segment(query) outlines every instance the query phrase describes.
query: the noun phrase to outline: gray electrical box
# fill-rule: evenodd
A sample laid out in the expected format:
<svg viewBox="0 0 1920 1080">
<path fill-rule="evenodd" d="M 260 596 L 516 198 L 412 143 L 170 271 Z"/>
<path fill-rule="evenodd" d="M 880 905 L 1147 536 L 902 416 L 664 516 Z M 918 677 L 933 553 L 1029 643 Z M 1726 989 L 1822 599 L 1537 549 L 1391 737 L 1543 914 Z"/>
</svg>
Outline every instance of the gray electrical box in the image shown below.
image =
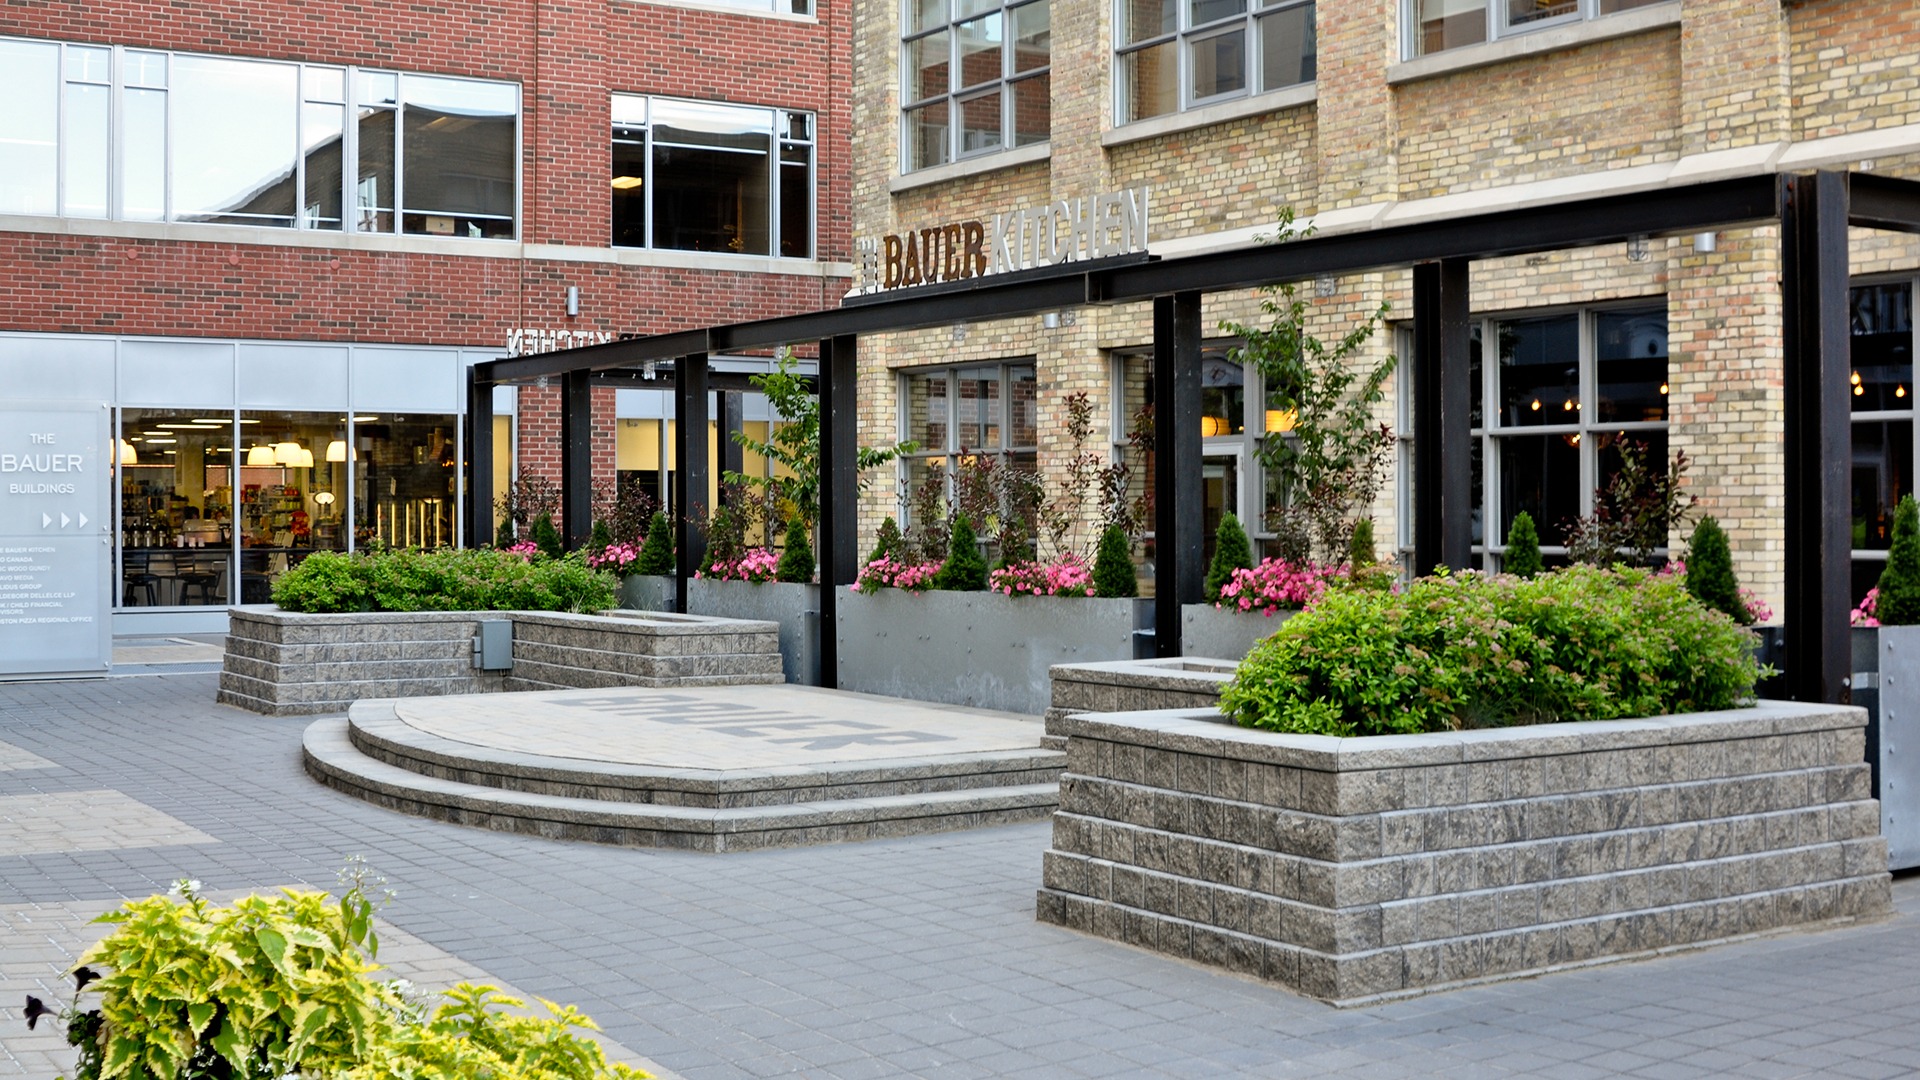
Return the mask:
<svg viewBox="0 0 1920 1080">
<path fill-rule="evenodd" d="M 487 671 L 507 671 L 513 668 L 513 626 L 511 620 L 501 619 L 483 619 L 478 622 L 478 631 L 474 640 L 474 667 Z"/>
</svg>

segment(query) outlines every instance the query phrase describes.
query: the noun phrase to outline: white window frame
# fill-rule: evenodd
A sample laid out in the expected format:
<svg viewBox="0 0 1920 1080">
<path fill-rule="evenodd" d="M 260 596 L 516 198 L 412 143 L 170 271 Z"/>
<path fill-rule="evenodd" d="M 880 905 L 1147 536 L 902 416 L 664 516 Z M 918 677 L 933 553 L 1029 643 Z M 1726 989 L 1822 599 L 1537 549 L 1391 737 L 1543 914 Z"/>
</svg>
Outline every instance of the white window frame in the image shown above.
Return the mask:
<svg viewBox="0 0 1920 1080">
<path fill-rule="evenodd" d="M 1564 14 L 1516 24 L 1510 22 L 1507 12 L 1507 0 L 1483 0 L 1486 23 L 1485 37 L 1480 41 L 1426 53 L 1419 51 L 1420 25 L 1418 19 L 1418 0 L 1401 0 L 1402 28 L 1402 58 L 1408 60 L 1431 56 L 1523 35 L 1534 31 L 1610 17 L 1656 3 L 1663 0 L 1641 0 L 1632 7 L 1603 12 L 1600 7 L 1604 0 L 1577 0 L 1573 11 Z"/>
<path fill-rule="evenodd" d="M 1020 83 L 1051 78 L 1051 50 L 1047 64 L 1016 72 L 1017 38 L 1013 32 L 1015 12 L 1039 6 L 1049 8 L 1049 29 L 1051 24 L 1050 0 L 937 0 L 946 6 L 947 20 L 924 30 L 913 30 L 916 0 L 903 0 L 900 48 L 899 162 L 902 175 L 1047 143 L 1051 134 L 1051 102 L 1049 93 L 1049 138 L 1024 144 L 1017 144 L 1015 93 Z M 960 71 L 960 25 L 997 13 L 1001 20 L 1001 66 L 998 78 L 962 87 L 954 85 Z M 943 33 L 948 36 L 948 88 L 942 93 L 918 97 L 911 57 L 915 42 Z M 999 144 L 970 150 L 961 145 L 961 110 L 965 103 L 996 93 L 1000 99 Z M 912 159 L 913 134 L 910 116 L 916 110 L 944 102 L 947 114 L 945 157 L 916 166 Z M 978 3 L 978 7 L 961 9 L 966 2 Z"/>
<path fill-rule="evenodd" d="M 1913 319 L 1911 313 L 1920 299 L 1920 275 L 1911 270 L 1896 273 L 1864 275 L 1849 281 L 1849 306 L 1851 310 L 1851 291 L 1855 288 L 1905 284 L 1908 290 L 1912 345 L 1908 357 L 1915 358 L 1913 348 L 1920 345 L 1920 319 Z M 1908 383 L 1906 400 L 1910 403 L 1905 409 L 1849 410 L 1849 443 L 1851 447 L 1853 430 L 1856 425 L 1906 422 L 1910 429 L 1920 434 L 1920 412 L 1912 403 L 1920 392 L 1912 383 Z M 1850 562 L 1884 564 L 1888 556 L 1888 548 L 1852 548 L 1850 540 Z M 1910 482 L 1920 475 L 1912 470 L 1920 466 L 1920 439 L 1912 439 L 1915 454 L 1909 465 Z M 1914 370 L 1920 374 L 1920 362 L 1916 362 Z M 1920 491 L 1920 482 L 1913 482 L 1915 489 Z"/>
<path fill-rule="evenodd" d="M 1247 0 L 1248 10 L 1198 25 L 1190 24 L 1194 0 L 1176 0 L 1177 28 L 1134 42 L 1120 42 L 1119 35 L 1125 31 L 1127 0 L 1115 0 L 1113 15 L 1115 42 L 1113 53 L 1113 118 L 1117 126 L 1190 111 L 1202 107 L 1310 84 L 1311 79 L 1271 86 L 1264 85 L 1260 24 L 1290 10 L 1303 7 L 1314 10 L 1315 39 L 1317 44 L 1317 0 L 1274 0 L 1262 7 L 1259 0 Z M 1173 112 L 1135 117 L 1127 116 L 1128 87 L 1126 76 L 1126 58 L 1172 42 L 1176 59 L 1176 86 L 1178 102 Z M 1201 97 L 1193 96 L 1192 52 L 1195 44 L 1237 29 L 1242 29 L 1247 85 L 1242 89 Z"/>
</svg>

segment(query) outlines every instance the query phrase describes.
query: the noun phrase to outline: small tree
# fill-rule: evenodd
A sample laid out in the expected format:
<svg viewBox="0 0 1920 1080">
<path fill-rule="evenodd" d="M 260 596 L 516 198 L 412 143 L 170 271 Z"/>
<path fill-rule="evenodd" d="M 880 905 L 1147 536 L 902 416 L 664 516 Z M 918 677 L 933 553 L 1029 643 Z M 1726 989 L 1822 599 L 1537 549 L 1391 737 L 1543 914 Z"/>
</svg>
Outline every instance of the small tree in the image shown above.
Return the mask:
<svg viewBox="0 0 1920 1080">
<path fill-rule="evenodd" d="M 513 520 L 509 517 L 503 517 L 497 526 L 494 541 L 494 547 L 502 549 L 511 547 L 516 542 Z"/>
<path fill-rule="evenodd" d="M 1358 575 L 1377 563 L 1373 530 L 1373 519 L 1364 518 L 1355 523 L 1349 542 L 1347 559 L 1351 573 Z"/>
<path fill-rule="evenodd" d="M 1878 582 L 1878 596 L 1875 615 L 1882 625 L 1920 625 L 1920 505 L 1910 493 L 1901 499 L 1896 510 L 1887 565 Z"/>
<path fill-rule="evenodd" d="M 1232 579 L 1235 569 L 1252 569 L 1251 547 L 1247 534 L 1236 515 L 1228 513 L 1223 515 L 1216 532 L 1215 552 L 1208 569 L 1205 581 L 1204 594 L 1208 602 L 1218 603 L 1222 587 Z"/>
<path fill-rule="evenodd" d="M 949 540 L 947 559 L 932 581 L 932 588 L 953 591 L 982 591 L 986 588 L 988 567 L 979 550 L 975 532 L 965 513 L 956 513 L 953 518 L 952 529 Z"/>
<path fill-rule="evenodd" d="M 1697 502 L 1697 497 L 1683 491 L 1684 476 L 1690 462 L 1684 451 L 1677 451 L 1670 462 L 1656 461 L 1652 445 L 1643 441 L 1622 438 L 1617 445 L 1621 461 L 1619 468 L 1594 494 L 1594 513 L 1569 523 L 1567 541 L 1569 556 L 1575 561 L 1605 567 L 1624 558 L 1641 566 L 1652 562 L 1654 549 L 1666 545 L 1670 531 L 1683 523 Z"/>
<path fill-rule="evenodd" d="M 542 513 L 533 521 L 530 538 L 544 556 L 557 559 L 563 557 L 566 551 L 564 544 L 550 514 Z"/>
<path fill-rule="evenodd" d="M 1101 534 L 1092 571 L 1092 579 L 1096 596 L 1108 598 L 1135 597 L 1138 593 L 1137 573 L 1131 558 L 1130 544 L 1125 530 L 1116 524 L 1110 524 Z"/>
<path fill-rule="evenodd" d="M 899 527 L 893 516 L 888 516 L 883 521 L 878 531 L 876 543 L 867 559 L 869 563 L 884 559 L 896 559 L 901 556 L 904 543 Z"/>
<path fill-rule="evenodd" d="M 1727 535 L 1712 516 L 1706 516 L 1694 530 L 1686 555 L 1686 587 L 1689 593 L 1703 604 L 1728 615 L 1743 625 L 1749 625 L 1754 619 L 1740 596 Z"/>
<path fill-rule="evenodd" d="M 814 576 L 814 557 L 809 543 L 807 526 L 797 514 L 788 520 L 785 538 L 785 548 L 776 568 L 776 579 L 781 582 L 800 583 L 810 583 Z"/>
<path fill-rule="evenodd" d="M 1524 578 L 1532 578 L 1544 570 L 1536 525 L 1528 512 L 1522 511 L 1517 513 L 1510 527 L 1503 564 L 1506 571 Z"/>
<path fill-rule="evenodd" d="M 602 550 L 613 543 L 613 535 L 605 518 L 594 520 L 588 544 L 589 549 L 596 551 Z"/>
<path fill-rule="evenodd" d="M 649 522 L 642 547 L 633 569 L 633 573 L 645 575 L 672 575 L 675 571 L 672 529 L 664 512 L 657 511 Z"/>
</svg>

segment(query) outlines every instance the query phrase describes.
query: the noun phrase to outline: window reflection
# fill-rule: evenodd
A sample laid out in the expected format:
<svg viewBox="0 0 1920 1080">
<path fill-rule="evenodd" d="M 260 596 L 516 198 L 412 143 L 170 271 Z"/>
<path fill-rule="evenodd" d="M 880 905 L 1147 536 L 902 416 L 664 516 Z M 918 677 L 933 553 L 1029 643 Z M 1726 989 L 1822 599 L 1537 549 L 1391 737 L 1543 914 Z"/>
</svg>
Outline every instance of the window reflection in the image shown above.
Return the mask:
<svg viewBox="0 0 1920 1080">
<path fill-rule="evenodd" d="M 1500 423 L 1511 426 L 1579 424 L 1581 416 L 1577 315 L 1505 320 L 1498 325 L 1500 357 L 1499 388 L 1502 410 Z"/>
<path fill-rule="evenodd" d="M 648 246 L 667 249 L 810 257 L 813 247 L 812 119 L 811 114 L 614 94 L 611 186 L 613 243 L 617 246 Z"/>
<path fill-rule="evenodd" d="M 180 55 L 174 62 L 172 89 L 176 125 L 172 166 L 173 201 L 177 220 L 277 226 L 293 225 L 296 193 L 298 68 L 294 65 Z"/>
<path fill-rule="evenodd" d="M 233 422 L 230 414 L 147 409 L 123 409 L 116 456 L 120 485 L 121 605 L 136 607 L 225 605 L 232 602 L 229 585 L 233 532 Z"/>
<path fill-rule="evenodd" d="M 58 171 L 56 163 L 59 75 L 59 49 L 57 45 L 0 40 L 0 100 L 7 101 L 7 108 L 0 110 L 0 145 L 6 146 L 8 166 L 0 171 L 0 213 L 51 215 L 57 213 L 56 188 Z"/>
<path fill-rule="evenodd" d="M 402 77 L 404 105 L 403 160 L 407 164 L 403 232 L 476 237 L 512 237 L 517 135 L 517 92 L 509 85 L 409 75 Z"/>
<path fill-rule="evenodd" d="M 1643 310 L 1603 311 L 1595 316 L 1597 417 L 1600 422 L 1667 421 L 1668 351 L 1666 316 L 1663 308 Z"/>
<path fill-rule="evenodd" d="M 1902 282 L 1854 287 L 1850 293 L 1851 368 L 1849 379 L 1853 412 L 1913 409 L 1913 333 L 1910 285 Z"/>
<path fill-rule="evenodd" d="M 434 548 L 455 544 L 454 523 L 457 418 L 450 415 L 365 415 L 355 416 L 354 445 L 357 453 L 354 525 L 357 545 Z"/>
<path fill-rule="evenodd" d="M 338 414 L 251 410 L 242 414 L 242 434 L 238 454 L 240 479 L 236 520 L 240 550 L 241 602 L 268 603 L 272 581 L 316 550 L 345 550 L 347 546 L 343 520 L 348 467 L 345 418 Z"/>
</svg>

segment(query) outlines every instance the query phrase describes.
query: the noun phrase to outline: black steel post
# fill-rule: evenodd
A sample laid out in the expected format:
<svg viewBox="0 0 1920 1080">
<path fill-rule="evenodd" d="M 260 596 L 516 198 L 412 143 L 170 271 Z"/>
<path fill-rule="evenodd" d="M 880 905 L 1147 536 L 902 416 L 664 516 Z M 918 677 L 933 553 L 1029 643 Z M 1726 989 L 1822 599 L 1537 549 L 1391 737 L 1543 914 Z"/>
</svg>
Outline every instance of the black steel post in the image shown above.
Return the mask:
<svg viewBox="0 0 1920 1080">
<path fill-rule="evenodd" d="M 494 479 L 493 475 L 494 439 L 493 411 L 494 387 L 478 379 L 470 368 L 467 399 L 465 494 L 465 547 L 479 547 L 489 544 L 494 540 L 495 521 L 492 495 Z"/>
<path fill-rule="evenodd" d="M 705 552 L 705 522 L 707 517 L 710 470 L 709 431 L 711 404 L 707 384 L 708 354 L 698 353 L 675 359 L 675 430 L 673 438 L 675 458 L 673 501 L 676 559 L 675 612 L 686 613 L 689 581 L 701 565 Z"/>
<path fill-rule="evenodd" d="M 564 544 L 570 550 L 586 542 L 590 535 L 592 526 L 592 458 L 591 374 L 586 371 L 571 371 L 562 375 L 561 427 L 562 431 L 562 510 L 559 528 Z"/>
<path fill-rule="evenodd" d="M 1154 393 L 1155 656 L 1181 656 L 1181 604 L 1201 602 L 1205 577 L 1203 528 L 1201 364 L 1201 293 L 1185 292 L 1154 299 L 1153 389 Z"/>
<path fill-rule="evenodd" d="M 743 430 L 743 408 L 744 394 L 737 391 L 722 391 L 717 393 L 720 405 L 720 426 L 718 442 L 718 466 L 722 473 L 723 482 L 726 474 L 741 472 L 744 464 L 743 449 L 734 437 Z"/>
<path fill-rule="evenodd" d="M 1450 259 L 1413 266 L 1413 348 L 1411 380 L 1414 410 L 1414 573 L 1430 574 L 1440 565 L 1462 570 L 1472 565 L 1471 401 L 1469 267 L 1467 259 Z"/>
<path fill-rule="evenodd" d="M 820 687 L 835 688 L 838 684 L 837 608 L 841 589 L 855 581 L 858 555 L 857 518 L 858 482 L 857 455 L 857 337 L 844 336 L 821 340 L 817 389 L 820 408 L 822 461 L 819 488 L 820 514 L 817 551 L 821 577 L 819 623 Z"/>
<path fill-rule="evenodd" d="M 1785 684 L 1789 698 L 1808 702 L 1843 703 L 1849 700 L 1850 652 L 1848 608 L 1850 556 L 1848 467 L 1850 458 L 1848 178 L 1842 173 L 1821 172 L 1780 178 L 1784 355 L 1785 503 Z"/>
</svg>

